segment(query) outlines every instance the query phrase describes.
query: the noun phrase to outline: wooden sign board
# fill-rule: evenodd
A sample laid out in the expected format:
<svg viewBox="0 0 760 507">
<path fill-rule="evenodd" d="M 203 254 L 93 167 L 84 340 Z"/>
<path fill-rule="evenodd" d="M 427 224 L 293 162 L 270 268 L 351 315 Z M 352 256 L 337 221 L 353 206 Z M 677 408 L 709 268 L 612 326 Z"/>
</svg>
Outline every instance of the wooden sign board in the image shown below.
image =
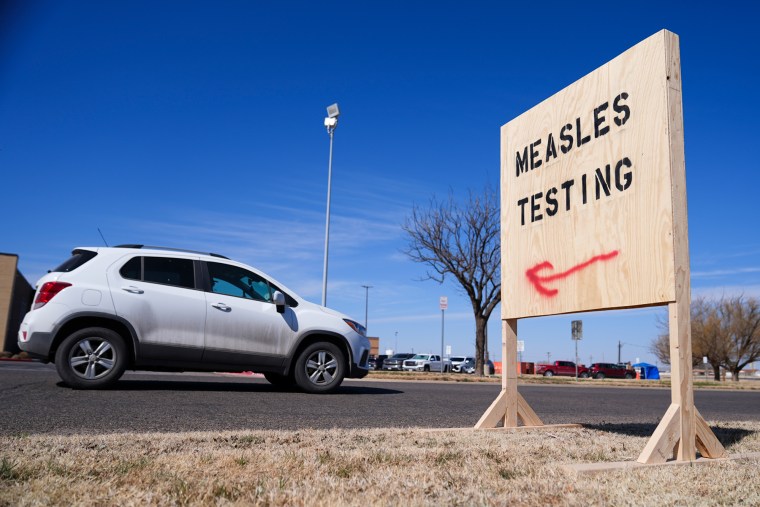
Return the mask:
<svg viewBox="0 0 760 507">
<path fill-rule="evenodd" d="M 507 319 L 668 303 L 676 300 L 674 248 L 674 204 L 669 113 L 669 78 L 675 65 L 669 59 L 668 43 L 673 34 L 662 30 L 503 126 L 501 132 L 502 280 L 502 319 Z M 680 79 L 678 75 L 678 100 L 680 105 Z"/>
<path fill-rule="evenodd" d="M 678 461 L 694 461 L 697 448 L 703 457 L 725 457 L 725 450 L 694 406 L 691 365 L 690 290 L 680 65 L 678 37 L 664 29 L 502 127 L 501 133 L 502 195 L 502 312 L 503 316 L 502 353 L 506 373 L 502 375 L 502 391 L 483 415 L 474 428 L 494 428 L 501 420 L 507 429 L 518 426 L 545 427 L 542 421 L 517 391 L 516 367 L 517 351 L 518 318 L 594 310 L 668 304 L 671 376 L 671 404 L 637 461 L 644 463 L 662 463 L 674 455 Z"/>
</svg>

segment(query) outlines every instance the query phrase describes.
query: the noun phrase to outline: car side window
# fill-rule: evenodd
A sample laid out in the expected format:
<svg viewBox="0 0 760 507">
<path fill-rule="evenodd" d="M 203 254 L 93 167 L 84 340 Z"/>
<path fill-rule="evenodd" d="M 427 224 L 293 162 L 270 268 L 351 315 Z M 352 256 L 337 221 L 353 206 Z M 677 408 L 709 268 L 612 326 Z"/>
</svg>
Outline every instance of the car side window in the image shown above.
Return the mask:
<svg viewBox="0 0 760 507">
<path fill-rule="evenodd" d="M 189 259 L 154 257 L 142 257 L 138 256 L 131 259 L 119 270 L 120 275 L 125 279 L 134 280 L 193 289 L 195 288 L 195 279 L 193 261 Z"/>
<path fill-rule="evenodd" d="M 267 280 L 251 272 L 240 267 L 221 263 L 207 262 L 211 284 L 211 292 L 214 293 L 266 302 L 272 301 L 272 289 Z"/>
<path fill-rule="evenodd" d="M 192 289 L 194 289 L 195 285 L 193 261 L 189 259 L 162 257 L 143 257 L 143 281 Z"/>
<path fill-rule="evenodd" d="M 119 272 L 122 277 L 126 279 L 142 281 L 142 257 L 134 257 L 127 262 L 120 270 Z"/>
</svg>

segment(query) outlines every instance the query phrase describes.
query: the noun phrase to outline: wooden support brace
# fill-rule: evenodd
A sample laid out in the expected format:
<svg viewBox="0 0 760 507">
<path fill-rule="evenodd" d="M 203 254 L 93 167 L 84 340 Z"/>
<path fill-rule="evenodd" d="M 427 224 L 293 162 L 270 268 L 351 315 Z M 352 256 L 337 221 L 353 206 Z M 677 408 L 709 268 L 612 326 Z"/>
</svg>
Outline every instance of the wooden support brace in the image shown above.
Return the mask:
<svg viewBox="0 0 760 507">
<path fill-rule="evenodd" d="M 512 428 L 517 427 L 520 421 L 526 426 L 542 426 L 543 422 L 541 420 L 517 390 L 517 319 L 503 320 L 502 335 L 502 390 L 498 396 L 475 425 L 474 429 L 495 428 L 501 420 L 506 428 Z"/>
<path fill-rule="evenodd" d="M 518 418 L 522 421 L 525 426 L 543 426 L 544 423 L 542 421 L 525 400 L 518 392 L 517 394 L 518 400 Z"/>
<path fill-rule="evenodd" d="M 507 397 L 507 391 L 503 389 L 486 411 L 481 417 L 474 427 L 475 429 L 490 428 L 495 428 L 499 421 L 503 419 L 506 413 Z"/>
<path fill-rule="evenodd" d="M 637 461 L 644 464 L 656 464 L 663 463 L 672 458 L 676 449 L 684 446 L 681 436 L 681 408 L 676 404 L 671 404 L 668 410 L 642 452 Z M 708 424 L 695 408 L 696 416 L 696 434 L 694 444 L 704 458 L 724 458 L 728 456 L 725 449 L 715 436 Z M 684 460 L 677 456 L 678 461 L 691 461 Z"/>
<path fill-rule="evenodd" d="M 639 463 L 648 464 L 663 463 L 672 458 L 675 447 L 678 443 L 681 437 L 680 428 L 680 406 L 676 404 L 671 404 L 642 452 L 637 460 Z"/>
<path fill-rule="evenodd" d="M 703 458 L 720 458 L 729 457 L 725 449 L 714 434 L 709 426 L 696 408 L 696 446 Z"/>
</svg>

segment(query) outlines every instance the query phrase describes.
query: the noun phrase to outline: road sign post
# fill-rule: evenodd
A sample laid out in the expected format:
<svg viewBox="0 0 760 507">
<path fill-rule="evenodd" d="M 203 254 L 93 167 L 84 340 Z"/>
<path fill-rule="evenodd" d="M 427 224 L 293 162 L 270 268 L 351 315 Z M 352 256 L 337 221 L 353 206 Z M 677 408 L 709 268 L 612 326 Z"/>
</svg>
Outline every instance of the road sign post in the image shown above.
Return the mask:
<svg viewBox="0 0 760 507">
<path fill-rule="evenodd" d="M 582 338 L 582 320 L 575 320 L 571 322 L 571 337 L 575 344 L 575 377 L 576 383 L 578 380 L 578 343 Z"/>
<path fill-rule="evenodd" d="M 441 345 L 440 368 L 440 372 L 444 373 L 445 369 L 444 368 L 444 313 L 448 306 L 448 300 L 447 296 L 441 296 L 439 300 L 439 306 L 441 310 L 442 317 L 441 324 Z"/>
</svg>

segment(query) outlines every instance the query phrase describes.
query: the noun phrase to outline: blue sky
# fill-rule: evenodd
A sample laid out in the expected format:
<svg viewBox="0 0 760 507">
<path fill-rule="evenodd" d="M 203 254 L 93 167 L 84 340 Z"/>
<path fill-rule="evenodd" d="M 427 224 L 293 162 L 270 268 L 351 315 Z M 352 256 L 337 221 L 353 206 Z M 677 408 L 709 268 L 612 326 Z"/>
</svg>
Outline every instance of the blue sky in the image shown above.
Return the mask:
<svg viewBox="0 0 760 507">
<path fill-rule="evenodd" d="M 0 166 L 2 173 L 0 251 L 19 254 L 21 271 L 32 283 L 77 246 L 102 244 L 98 227 L 110 244 L 147 243 L 218 252 L 258 267 L 311 301 L 320 302 L 329 139 L 322 124 L 326 106 L 338 101 L 342 115 L 335 135 L 328 305 L 364 321 L 365 285 L 369 285 L 369 332 L 388 347 L 423 352 L 441 350 L 439 297 L 446 294 L 445 341 L 457 355 L 474 351 L 474 323 L 467 298 L 451 283 L 421 282 L 424 270 L 401 253 L 405 240 L 400 225 L 413 206 L 452 192 L 457 196 L 499 184 L 499 127 L 663 27 L 679 34 L 681 47 L 693 295 L 760 294 L 760 241 L 756 224 L 760 171 L 757 160 L 758 7 L 748 2 L 566 2 L 273 2 L 17 1 L 0 3 Z M 647 348 L 659 332 L 656 322 L 662 308 L 523 319 L 517 329 L 528 360 L 573 359 L 570 320 L 583 319 L 582 362 L 617 360 L 618 341 L 623 342 L 622 359 L 656 361 Z M 489 324 L 489 347 L 496 360 L 501 358 L 499 309 Z"/>
</svg>

